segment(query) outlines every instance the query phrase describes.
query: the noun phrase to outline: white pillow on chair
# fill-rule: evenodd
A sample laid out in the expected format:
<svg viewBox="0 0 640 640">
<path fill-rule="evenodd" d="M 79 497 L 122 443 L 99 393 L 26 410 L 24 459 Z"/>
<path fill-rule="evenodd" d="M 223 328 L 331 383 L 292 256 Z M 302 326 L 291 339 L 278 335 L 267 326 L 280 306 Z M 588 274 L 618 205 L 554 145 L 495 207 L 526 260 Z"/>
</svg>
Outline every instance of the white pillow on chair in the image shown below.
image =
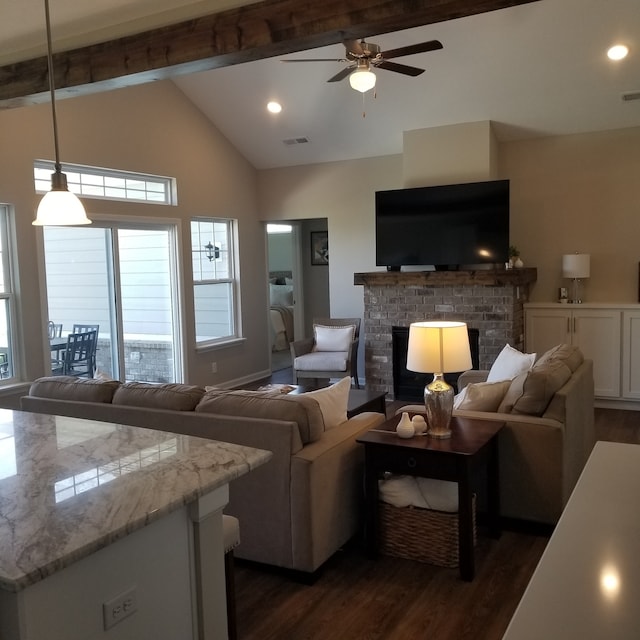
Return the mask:
<svg viewBox="0 0 640 640">
<path fill-rule="evenodd" d="M 354 339 L 355 333 L 355 325 L 337 326 L 314 325 L 314 340 L 315 342 L 314 351 L 320 351 L 343 352 L 349 350 Z"/>
</svg>

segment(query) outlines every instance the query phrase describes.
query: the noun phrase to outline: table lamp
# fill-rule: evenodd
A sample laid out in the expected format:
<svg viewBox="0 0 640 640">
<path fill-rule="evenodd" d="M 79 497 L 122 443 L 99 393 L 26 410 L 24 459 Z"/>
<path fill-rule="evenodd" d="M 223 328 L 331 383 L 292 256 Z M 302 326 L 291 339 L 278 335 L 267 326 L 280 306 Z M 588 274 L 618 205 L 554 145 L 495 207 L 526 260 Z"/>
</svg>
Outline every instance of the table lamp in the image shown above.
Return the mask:
<svg viewBox="0 0 640 640">
<path fill-rule="evenodd" d="M 433 380 L 425 386 L 424 397 L 428 429 L 428 435 L 437 438 L 447 438 L 451 436 L 450 423 L 453 408 L 454 390 L 444 379 L 444 373 L 460 372 L 470 369 L 472 365 L 467 327 L 466 323 L 446 321 L 424 321 L 410 324 L 407 354 L 407 369 L 416 372 L 434 374 Z"/>
<path fill-rule="evenodd" d="M 580 279 L 590 278 L 590 254 L 571 254 L 563 255 L 562 266 L 563 277 L 573 279 L 572 299 L 568 301 L 576 304 L 583 303 L 579 293 Z"/>
</svg>

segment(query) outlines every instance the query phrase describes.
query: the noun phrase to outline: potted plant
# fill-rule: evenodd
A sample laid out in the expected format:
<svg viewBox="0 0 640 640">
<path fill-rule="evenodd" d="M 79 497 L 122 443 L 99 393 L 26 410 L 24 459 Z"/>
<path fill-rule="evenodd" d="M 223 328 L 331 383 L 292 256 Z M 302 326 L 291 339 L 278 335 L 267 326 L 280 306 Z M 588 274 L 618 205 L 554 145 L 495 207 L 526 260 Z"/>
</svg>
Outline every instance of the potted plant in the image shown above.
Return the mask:
<svg viewBox="0 0 640 640">
<path fill-rule="evenodd" d="M 524 266 L 524 264 L 521 259 L 519 249 L 514 245 L 509 246 L 509 262 L 512 267 L 520 268 Z"/>
</svg>

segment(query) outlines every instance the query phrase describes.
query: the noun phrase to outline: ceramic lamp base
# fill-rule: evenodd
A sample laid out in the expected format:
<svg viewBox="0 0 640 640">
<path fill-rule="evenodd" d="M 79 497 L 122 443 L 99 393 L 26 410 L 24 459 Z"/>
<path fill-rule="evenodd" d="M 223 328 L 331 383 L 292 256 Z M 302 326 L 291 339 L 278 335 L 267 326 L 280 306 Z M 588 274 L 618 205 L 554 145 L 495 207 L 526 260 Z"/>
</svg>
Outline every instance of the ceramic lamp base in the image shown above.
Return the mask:
<svg viewBox="0 0 640 640">
<path fill-rule="evenodd" d="M 424 394 L 424 398 L 429 436 L 435 438 L 447 438 L 451 437 L 450 423 L 453 409 L 454 393 L 454 389 L 445 381 L 442 373 L 436 373 L 431 383 L 425 386 Z"/>
</svg>

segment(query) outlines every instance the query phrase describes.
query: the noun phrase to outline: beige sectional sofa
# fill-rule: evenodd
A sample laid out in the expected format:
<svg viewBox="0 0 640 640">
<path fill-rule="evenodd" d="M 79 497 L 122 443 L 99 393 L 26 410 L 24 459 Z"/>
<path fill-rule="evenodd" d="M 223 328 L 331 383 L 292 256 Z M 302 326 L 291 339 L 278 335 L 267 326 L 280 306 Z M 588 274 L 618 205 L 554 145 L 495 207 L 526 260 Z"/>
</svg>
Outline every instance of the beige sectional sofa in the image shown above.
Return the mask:
<svg viewBox="0 0 640 640">
<path fill-rule="evenodd" d="M 359 434 L 380 424 L 385 417 L 378 413 L 362 413 L 347 420 L 345 399 L 343 412 L 339 406 L 340 424 L 329 424 L 326 396 L 323 403 L 309 394 L 294 395 L 213 389 L 208 391 L 194 385 L 125 383 L 58 376 L 39 379 L 32 383 L 29 394 L 21 399 L 21 408 L 28 411 L 98 420 L 156 429 L 240 444 L 273 451 L 270 463 L 230 483 L 230 500 L 225 512 L 240 519 L 241 543 L 236 550 L 237 557 L 308 573 L 312 573 L 357 532 L 361 522 L 361 501 L 363 451 L 355 441 Z M 336 400 L 331 396 L 330 409 L 336 414 Z"/>
</svg>

